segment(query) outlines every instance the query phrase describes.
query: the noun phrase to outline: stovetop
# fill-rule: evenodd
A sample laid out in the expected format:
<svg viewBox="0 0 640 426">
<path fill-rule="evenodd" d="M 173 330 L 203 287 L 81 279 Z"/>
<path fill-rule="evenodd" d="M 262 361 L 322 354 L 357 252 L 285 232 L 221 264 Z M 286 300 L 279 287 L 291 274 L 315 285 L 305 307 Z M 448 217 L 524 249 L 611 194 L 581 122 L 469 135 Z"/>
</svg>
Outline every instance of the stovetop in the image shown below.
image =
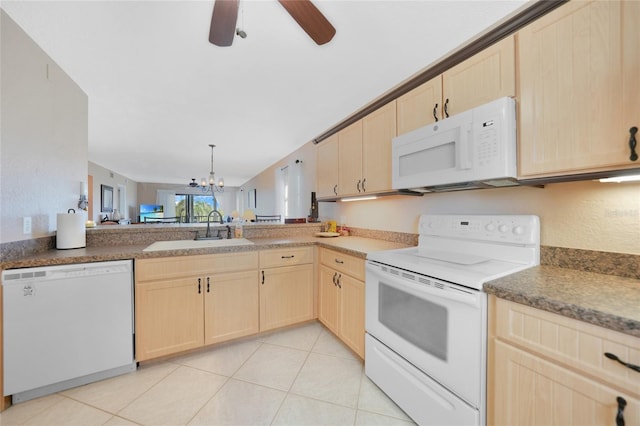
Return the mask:
<svg viewBox="0 0 640 426">
<path fill-rule="evenodd" d="M 421 215 L 419 226 L 420 234 L 418 247 L 368 253 L 367 259 L 404 270 L 480 290 L 485 282 L 517 272 L 539 264 L 539 241 L 540 229 L 538 216 L 530 215 Z"/>
</svg>

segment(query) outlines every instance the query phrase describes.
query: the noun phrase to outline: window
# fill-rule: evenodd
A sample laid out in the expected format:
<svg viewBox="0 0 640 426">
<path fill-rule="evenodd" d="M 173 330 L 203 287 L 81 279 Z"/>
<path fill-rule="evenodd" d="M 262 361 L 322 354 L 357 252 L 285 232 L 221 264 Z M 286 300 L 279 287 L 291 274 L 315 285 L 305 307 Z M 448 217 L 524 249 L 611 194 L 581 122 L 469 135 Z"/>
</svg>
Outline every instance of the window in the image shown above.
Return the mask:
<svg viewBox="0 0 640 426">
<path fill-rule="evenodd" d="M 218 199 L 208 195 L 180 194 L 176 194 L 175 198 L 176 210 L 176 216 L 180 217 L 182 223 L 206 222 L 209 214 L 214 208 L 214 202 L 216 208 L 222 215 L 224 218 L 224 212 Z M 219 220 L 217 215 L 211 219 L 214 220 Z"/>
</svg>

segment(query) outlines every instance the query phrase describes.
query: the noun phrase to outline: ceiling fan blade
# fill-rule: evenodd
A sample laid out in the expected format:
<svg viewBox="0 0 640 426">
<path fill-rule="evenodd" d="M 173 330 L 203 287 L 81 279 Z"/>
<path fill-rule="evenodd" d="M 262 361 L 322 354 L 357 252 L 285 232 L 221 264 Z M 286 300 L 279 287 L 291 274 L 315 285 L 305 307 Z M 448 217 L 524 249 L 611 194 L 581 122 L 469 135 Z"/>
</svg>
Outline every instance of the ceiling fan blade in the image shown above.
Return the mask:
<svg viewBox="0 0 640 426">
<path fill-rule="evenodd" d="M 238 11 L 239 0 L 216 0 L 214 6 L 211 22 L 209 38 L 209 42 L 215 45 L 223 47 L 231 46 L 235 35 Z"/>
<path fill-rule="evenodd" d="M 280 3 L 300 26 L 319 46 L 330 41 L 335 34 L 336 30 L 332 25 L 318 9 L 314 5 L 310 0 L 279 0 Z"/>
</svg>

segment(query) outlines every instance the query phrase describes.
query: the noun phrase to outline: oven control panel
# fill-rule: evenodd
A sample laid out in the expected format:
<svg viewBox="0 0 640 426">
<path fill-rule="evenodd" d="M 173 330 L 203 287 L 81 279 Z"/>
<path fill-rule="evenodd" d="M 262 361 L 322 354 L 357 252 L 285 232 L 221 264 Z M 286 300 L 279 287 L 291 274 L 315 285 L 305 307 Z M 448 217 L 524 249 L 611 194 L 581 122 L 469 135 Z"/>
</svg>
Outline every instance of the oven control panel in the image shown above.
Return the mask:
<svg viewBox="0 0 640 426">
<path fill-rule="evenodd" d="M 421 215 L 419 223 L 419 232 L 421 236 L 432 236 L 492 242 L 497 242 L 532 245 L 539 244 L 540 238 L 540 225 L 538 216 L 532 215 Z"/>
</svg>

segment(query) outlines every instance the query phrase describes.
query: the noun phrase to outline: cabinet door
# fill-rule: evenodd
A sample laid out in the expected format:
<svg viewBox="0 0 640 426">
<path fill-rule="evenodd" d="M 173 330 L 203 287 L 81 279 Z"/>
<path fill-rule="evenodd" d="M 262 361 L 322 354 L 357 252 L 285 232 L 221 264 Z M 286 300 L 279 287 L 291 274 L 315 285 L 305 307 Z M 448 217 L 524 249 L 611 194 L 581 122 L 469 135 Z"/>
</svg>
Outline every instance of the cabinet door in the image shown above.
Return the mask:
<svg viewBox="0 0 640 426">
<path fill-rule="evenodd" d="M 392 140 L 396 135 L 396 101 L 394 100 L 363 118 L 362 121 L 362 179 L 361 187 L 363 192 L 373 193 L 382 191 L 391 190 L 392 186 L 391 160 Z"/>
<path fill-rule="evenodd" d="M 442 76 L 438 76 L 426 82 L 407 93 L 401 96 L 397 100 L 397 135 L 401 135 L 424 126 L 432 123 L 443 118 L 442 111 Z"/>
<path fill-rule="evenodd" d="M 308 264 L 288 267 L 261 269 L 260 283 L 260 330 L 263 331 L 314 319 L 313 270 L 313 264 Z"/>
<path fill-rule="evenodd" d="M 339 335 L 348 346 L 362 358 L 364 358 L 365 317 L 365 284 L 361 281 L 357 280 L 342 274 L 339 278 L 339 298 L 340 302 L 339 315 Z"/>
<path fill-rule="evenodd" d="M 362 178 L 362 120 L 361 120 L 338 132 L 339 146 L 339 180 L 338 195 L 355 195 L 362 192 L 361 188 Z"/>
<path fill-rule="evenodd" d="M 336 133 L 319 144 L 317 148 L 317 198 L 333 197 L 338 195 L 338 172 L 339 168 L 338 161 L 339 156 L 338 145 L 338 134 Z"/>
<path fill-rule="evenodd" d="M 489 47 L 443 73 L 443 95 L 444 103 L 449 115 L 453 115 L 502 97 L 509 96 L 515 96 L 515 59 L 514 36 L 510 36 Z"/>
<path fill-rule="evenodd" d="M 141 361 L 198 347 L 203 345 L 204 341 L 203 310 L 203 285 L 198 286 L 198 278 L 190 277 L 137 284 L 135 305 L 136 319 L 136 360 Z"/>
<path fill-rule="evenodd" d="M 630 161 L 629 128 L 640 124 L 640 103 L 638 99 L 640 67 L 640 32 L 636 29 L 640 18 L 640 5 L 634 1 L 581 1 L 567 3 L 518 32 L 519 70 L 519 168 L 521 176 L 548 176 L 640 166 L 640 161 Z"/>
<path fill-rule="evenodd" d="M 258 274 L 256 270 L 252 271 L 211 275 L 205 286 L 204 313 L 205 329 L 205 344 L 211 344 L 257 333 L 259 329 L 259 309 Z"/>
<path fill-rule="evenodd" d="M 624 417 L 627 425 L 640 425 L 640 401 L 543 359 L 496 340 L 495 345 L 495 386 L 493 392 L 493 406 L 488 409 L 492 410 L 496 425 L 556 425 L 561 426 L 578 425 L 583 426 L 594 425 L 614 425 L 618 409 L 617 398 L 622 396 L 627 404 L 624 410 Z"/>
<path fill-rule="evenodd" d="M 338 334 L 338 289 L 336 283 L 337 272 L 323 265 L 319 266 L 319 294 L 318 319 L 329 329 L 336 334 Z"/>
</svg>

